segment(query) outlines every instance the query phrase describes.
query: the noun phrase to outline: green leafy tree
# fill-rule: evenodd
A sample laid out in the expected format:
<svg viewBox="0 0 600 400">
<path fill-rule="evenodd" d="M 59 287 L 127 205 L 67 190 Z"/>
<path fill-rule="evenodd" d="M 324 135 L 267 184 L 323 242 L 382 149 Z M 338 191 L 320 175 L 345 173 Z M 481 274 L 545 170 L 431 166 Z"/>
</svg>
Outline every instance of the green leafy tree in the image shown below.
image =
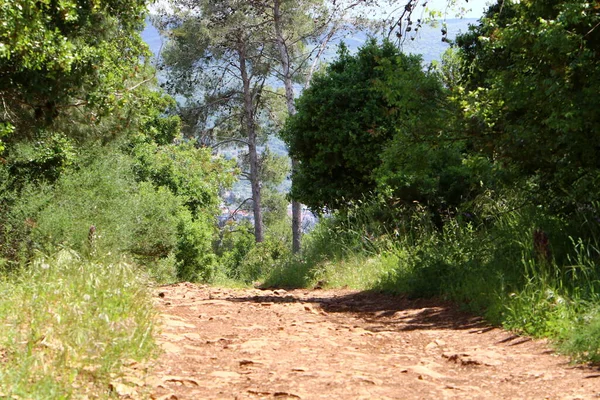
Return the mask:
<svg viewBox="0 0 600 400">
<path fill-rule="evenodd" d="M 379 77 L 371 82 L 373 88 L 384 100 L 390 117 L 395 123 L 392 137 L 380 152 L 381 165 L 374 172 L 378 192 L 387 194 L 396 206 L 419 204 L 432 212 L 437 222 L 441 224 L 441 214 L 448 214 L 463 206 L 481 192 L 483 181 L 487 185 L 493 184 L 493 168 L 488 159 L 472 151 L 468 138 L 463 131 L 464 123 L 453 90 L 452 61 L 445 59 L 441 69 L 442 74 L 432 70 L 426 73 L 414 68 L 399 72 L 398 66 L 389 60 L 380 60 Z"/>
<path fill-rule="evenodd" d="M 39 126 L 46 126 L 58 117 L 74 108 L 94 108 L 96 116 L 107 113 L 132 90 L 128 85 L 140 66 L 140 58 L 147 55 L 147 46 L 142 42 L 139 32 L 144 22 L 146 0 L 121 1 L 114 0 L 85 1 L 81 0 L 65 1 L 1 0 L 0 5 L 0 126 L 0 135 L 11 135 L 4 140 L 19 139 L 33 135 Z"/>
<path fill-rule="evenodd" d="M 210 149 L 198 147 L 194 141 L 171 136 L 178 133 L 178 117 L 162 117 L 153 113 L 143 120 L 139 133 L 130 138 L 125 150 L 134 158 L 132 170 L 136 181 L 142 186 L 149 183 L 154 189 L 148 197 L 166 192 L 175 198 L 180 207 L 160 213 L 150 208 L 154 215 L 143 216 L 135 226 L 141 232 L 135 246 L 129 250 L 139 258 L 155 259 L 159 256 L 163 258 L 173 255 L 176 262 L 177 278 L 185 280 L 198 280 L 209 281 L 213 278 L 216 266 L 216 258 L 212 245 L 216 231 L 215 219 L 219 212 L 219 193 L 233 183 L 236 173 L 233 163 L 212 155 Z M 158 236 L 157 240 L 148 240 L 147 236 Z M 159 217 L 165 220 L 161 225 Z"/>
<path fill-rule="evenodd" d="M 596 200 L 599 192 L 590 189 L 596 187 L 599 179 L 600 153 L 600 100 L 597 93 L 600 82 L 599 52 L 600 48 L 600 16 L 597 3 L 582 1 L 502 1 L 490 7 L 478 26 L 471 27 L 469 32 L 457 38 L 456 42 L 463 60 L 462 70 L 463 108 L 470 125 L 468 131 L 476 147 L 501 164 L 516 168 L 519 174 L 531 178 L 536 201 L 552 204 L 560 209 L 567 210 L 576 204 Z"/>
<path fill-rule="evenodd" d="M 435 146 L 443 142 L 439 138 L 447 124 L 448 106 L 445 102 L 445 94 L 439 79 L 435 74 L 423 71 L 420 57 L 405 55 L 388 40 L 380 46 L 372 39 L 352 57 L 344 46 L 340 48 L 337 60 L 328 67 L 325 73 L 316 76 L 297 102 L 298 113 L 289 119 L 285 132 L 285 139 L 289 146 L 291 155 L 298 158 L 300 164 L 294 174 L 292 195 L 312 208 L 318 210 L 344 209 L 353 202 L 378 189 L 391 188 L 395 196 L 407 202 L 427 197 L 426 182 L 447 163 L 441 156 L 438 168 L 433 168 L 433 163 L 418 173 L 410 160 L 424 156 L 423 148 L 430 154 L 435 154 Z M 418 194 L 409 193 L 412 187 Z"/>
<path fill-rule="evenodd" d="M 265 118 L 278 129 L 277 123 L 281 116 L 274 116 L 275 100 L 285 99 L 288 114 L 294 115 L 294 85 L 308 82 L 328 44 L 337 35 L 356 28 L 360 19 L 356 17 L 349 19 L 349 11 L 363 7 L 362 1 L 341 1 L 328 5 L 321 0 L 261 0 L 249 2 L 226 1 L 189 4 L 184 1 L 173 1 L 175 13 L 172 9 L 156 21 L 163 30 L 171 31 L 171 40 L 176 46 L 167 46 L 164 56 L 171 72 L 171 79 L 166 85 L 176 93 L 187 98 L 180 110 L 181 115 L 188 124 L 183 130 L 189 135 L 201 138 L 201 142 L 209 144 L 216 138 L 225 143 L 240 143 L 248 145 L 252 142 L 244 131 L 250 132 L 239 119 L 248 114 L 243 110 L 251 104 L 244 101 L 241 87 L 237 88 L 231 83 L 237 81 L 239 87 L 244 80 L 244 74 L 239 71 L 240 57 L 234 52 L 239 46 L 241 36 L 235 32 L 243 29 L 246 34 L 244 40 L 252 87 L 256 99 L 255 112 L 257 119 L 254 130 L 264 131 Z M 294 250 L 300 251 L 300 204 L 292 201 L 293 216 L 292 223 Z M 279 81 L 284 87 L 284 91 L 273 96 L 264 90 L 265 78 L 270 82 Z M 199 51 L 205 51 L 204 56 L 199 56 Z M 251 145 L 248 154 L 252 156 Z M 248 176 L 252 177 L 252 167 Z"/>
<path fill-rule="evenodd" d="M 274 70 L 274 76 L 283 84 L 285 92 L 285 100 L 289 117 L 296 114 L 295 99 L 295 83 L 302 82 L 306 85 L 310 83 L 313 73 L 329 43 L 338 35 L 344 32 L 348 33 L 362 27 L 361 19 L 357 16 L 351 18 L 349 14 L 351 10 L 363 9 L 368 8 L 367 4 L 359 1 L 340 1 L 326 6 L 323 0 L 303 0 L 299 1 L 285 0 L 266 0 L 253 3 L 265 17 L 267 22 L 266 36 L 273 47 L 275 56 L 279 65 Z M 301 247 L 302 219 L 301 203 L 292 198 L 292 249 L 294 253 L 298 253 Z M 297 168 L 297 160 L 292 159 L 292 169 Z"/>
<path fill-rule="evenodd" d="M 17 0 L 13 1 L 0 1 L 0 53 L 0 142 L 2 163 L 10 175 L 10 187 L 16 190 L 29 181 L 54 181 L 73 163 L 77 152 L 83 147 L 95 141 L 106 143 L 135 131 L 155 103 L 162 101 L 159 95 L 148 88 L 154 79 L 153 70 L 144 63 L 144 58 L 149 53 L 139 34 L 144 22 L 145 1 L 139 0 L 126 3 L 114 0 L 65 2 Z"/>
<path fill-rule="evenodd" d="M 164 265 L 180 279 L 210 279 L 216 265 L 212 245 L 220 191 L 234 180 L 234 166 L 180 136 L 180 118 L 166 114 L 175 106 L 174 100 L 155 89 L 154 69 L 148 65 L 148 52 L 139 35 L 145 16 L 145 1 L 100 0 L 96 1 L 40 1 L 18 0 L 9 2 L 0 0 L 0 135 L 6 146 L 0 160 L 0 260 L 11 265 L 25 261 L 35 249 L 51 252 L 58 246 L 71 248 L 81 253 L 101 256 L 129 254 L 145 265 Z"/>
<path fill-rule="evenodd" d="M 294 81 L 304 71 L 305 63 L 310 59 L 302 50 L 306 43 L 319 37 L 325 37 L 323 43 L 331 37 L 329 34 L 323 35 L 324 27 L 320 19 L 326 20 L 328 14 L 321 1 L 290 1 L 275 0 L 264 3 L 264 8 L 271 19 L 271 40 L 275 45 L 280 65 L 279 77 L 283 83 L 285 90 L 285 96 L 287 109 L 290 116 L 296 114 L 295 100 Z M 299 253 L 301 246 L 301 205 L 297 200 L 292 200 L 292 246 L 294 253 Z M 292 168 L 297 168 L 297 161 L 292 159 Z"/>
<path fill-rule="evenodd" d="M 264 140 L 270 108 L 268 103 L 272 98 L 265 93 L 266 81 L 272 69 L 272 59 L 271 48 L 265 44 L 264 29 L 264 16 L 249 2 L 236 0 L 200 1 L 192 4 L 188 1 L 172 0 L 172 11 L 157 21 L 161 30 L 168 32 L 169 40 L 164 53 L 165 64 L 169 67 L 170 89 L 175 93 L 187 98 L 186 108 L 191 117 L 187 121 L 198 131 L 193 136 L 225 139 L 232 143 L 242 143 L 247 147 L 249 174 L 252 196 L 252 208 L 255 221 L 255 235 L 257 243 L 264 240 L 259 157 L 258 145 Z"/>
</svg>

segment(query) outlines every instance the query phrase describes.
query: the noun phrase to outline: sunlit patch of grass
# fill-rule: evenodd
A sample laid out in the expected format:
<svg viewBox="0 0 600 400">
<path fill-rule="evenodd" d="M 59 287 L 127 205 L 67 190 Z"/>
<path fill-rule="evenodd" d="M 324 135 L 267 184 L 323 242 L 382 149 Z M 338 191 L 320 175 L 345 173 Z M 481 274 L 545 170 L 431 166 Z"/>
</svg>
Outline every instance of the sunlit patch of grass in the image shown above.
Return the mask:
<svg viewBox="0 0 600 400">
<path fill-rule="evenodd" d="M 147 282 L 141 277 L 137 268 L 127 262 L 107 263 L 83 260 L 75 253 L 64 250 L 49 258 L 39 258 L 18 274 L 0 281 L 0 361 L 0 397 L 38 399 L 83 398 L 108 398 L 116 396 L 113 384 L 126 366 L 149 357 L 155 349 L 153 338 L 155 314 L 147 288 Z"/>
<path fill-rule="evenodd" d="M 367 256 L 356 254 L 341 260 L 334 262 L 327 262 L 322 265 L 321 270 L 317 277 L 319 281 L 323 282 L 325 287 L 346 287 L 358 290 L 371 290 L 381 278 L 381 277 L 393 271 L 398 262 L 397 258 L 394 254 L 384 253 L 375 255 Z"/>
<path fill-rule="evenodd" d="M 262 283 L 262 286 L 267 287 L 300 288 L 304 288 L 313 287 L 319 279 L 315 279 L 315 264 L 310 263 L 303 259 L 298 257 L 294 257 L 282 263 L 274 268 L 269 274 Z"/>
<path fill-rule="evenodd" d="M 244 281 L 237 279 L 232 278 L 223 273 L 218 271 L 212 279 L 211 284 L 212 285 L 219 287 L 234 289 L 245 289 L 253 287 L 253 285 Z"/>
<path fill-rule="evenodd" d="M 560 344 L 560 349 L 566 353 L 573 355 L 576 361 L 588 361 L 600 365 L 600 306 L 597 305 L 593 306 L 589 306 L 587 312 L 581 314 L 572 328 L 572 333 Z"/>
</svg>

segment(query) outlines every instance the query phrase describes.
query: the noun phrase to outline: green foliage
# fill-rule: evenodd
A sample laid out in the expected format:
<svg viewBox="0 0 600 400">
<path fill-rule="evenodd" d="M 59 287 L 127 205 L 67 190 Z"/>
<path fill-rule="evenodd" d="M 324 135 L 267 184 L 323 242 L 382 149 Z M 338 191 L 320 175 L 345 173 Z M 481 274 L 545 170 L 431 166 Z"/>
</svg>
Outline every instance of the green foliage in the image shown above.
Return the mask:
<svg viewBox="0 0 600 400">
<path fill-rule="evenodd" d="M 134 221 L 138 203 L 135 195 L 136 185 L 131 173 L 131 161 L 125 156 L 116 152 L 103 154 L 107 149 L 99 148 L 92 152 L 79 163 L 80 169 L 74 169 L 63 175 L 51 192 L 47 196 L 40 210 L 35 214 L 27 216 L 36 222 L 33 231 L 33 241 L 49 250 L 58 245 L 66 246 L 84 254 L 88 244 L 88 235 L 90 226 L 95 225 L 97 238 L 95 245 L 98 251 L 105 253 L 111 251 L 118 253 L 131 248 L 133 243 Z M 31 201 L 36 202 L 34 196 Z"/>
<path fill-rule="evenodd" d="M 235 169 L 232 164 L 221 159 L 213 157 L 209 149 L 197 149 L 193 141 L 188 141 L 178 144 L 160 145 L 153 141 L 145 140 L 140 143 L 135 144 L 131 151 L 136 161 L 134 168 L 137 181 L 149 181 L 158 187 L 165 187 L 183 200 L 185 205 L 195 214 L 204 211 L 216 212 L 219 201 L 218 193 L 221 188 L 230 186 L 233 182 Z"/>
<path fill-rule="evenodd" d="M 26 182 L 33 182 L 38 181 L 53 182 L 73 163 L 75 156 L 75 148 L 73 142 L 62 134 L 44 131 L 40 131 L 36 142 L 20 142 L 11 147 L 8 160 L 5 166 L 11 176 L 15 178 L 14 184 L 18 187 Z"/>
<path fill-rule="evenodd" d="M 577 361 L 583 362 L 588 361 L 596 364 L 600 362 L 600 311 L 597 304 L 584 306 L 582 311 L 575 319 L 570 321 L 576 324 L 573 328 L 571 333 L 565 341 L 561 345 L 561 349 L 567 353 L 575 356 Z"/>
<path fill-rule="evenodd" d="M 194 218 L 190 212 L 186 210 L 179 215 L 179 219 L 177 227 L 178 240 L 177 245 L 176 259 L 178 263 L 178 276 L 181 280 L 204 281 L 210 281 L 214 276 L 216 258 L 212 251 L 212 241 L 215 230 L 212 215 L 204 215 Z"/>
<path fill-rule="evenodd" d="M 455 138 L 456 120 L 453 116 L 458 111 L 449 100 L 439 77 L 433 72 L 423 72 L 420 58 L 405 55 L 389 42 L 379 45 L 372 39 L 352 57 L 344 46 L 340 48 L 337 60 L 330 65 L 325 73 L 315 77 L 310 88 L 306 90 L 298 101 L 298 114 L 289 119 L 283 136 L 290 148 L 290 155 L 302 161 L 294 175 L 292 196 L 316 210 L 348 209 L 351 203 L 362 199 L 367 193 L 377 191 L 385 194 L 397 203 L 409 204 L 420 202 L 437 211 L 450 207 L 455 207 L 475 195 L 480 187 L 480 178 L 470 166 L 477 164 L 467 160 L 465 140 Z"/>
<path fill-rule="evenodd" d="M 264 278 L 290 254 L 289 246 L 286 246 L 284 242 L 267 238 L 264 242 L 258 243 L 250 249 L 238 266 L 236 271 L 240 280 L 246 283 L 252 283 Z"/>
<path fill-rule="evenodd" d="M 275 189 L 267 189 L 262 192 L 262 205 L 264 212 L 263 220 L 267 230 L 274 225 L 278 224 L 281 221 L 287 221 L 288 217 L 287 212 L 288 204 L 289 204 L 285 194 L 280 192 Z"/>
<path fill-rule="evenodd" d="M 170 10 L 153 21 L 168 37 L 163 56 L 169 79 L 165 86 L 169 92 L 185 98 L 179 111 L 185 123 L 183 131 L 186 137 L 193 138 L 205 145 L 244 144 L 247 148 L 247 158 L 240 160 L 240 167 L 246 170 L 242 175 L 251 182 L 252 202 L 256 242 L 262 242 L 264 238 L 261 199 L 261 177 L 258 146 L 267 141 L 267 135 L 273 133 L 278 124 L 277 118 L 281 116 L 282 98 L 267 92 L 265 84 L 275 71 L 275 58 L 268 33 L 271 22 L 268 15 L 259 3 L 226 0 L 189 2 L 184 0 L 170 0 L 169 5 Z"/>
<path fill-rule="evenodd" d="M 27 260 L 35 249 L 72 248 L 85 255 L 110 254 L 113 258 L 128 253 L 163 279 L 171 281 L 178 275 L 190 278 L 204 276 L 204 259 L 210 259 L 213 228 L 207 221 L 216 216 L 219 190 L 232 182 L 232 166 L 189 142 L 179 143 L 180 118 L 164 114 L 176 104 L 173 99 L 162 94 L 144 83 L 153 81 L 153 69 L 140 64 L 140 57 L 145 51 L 137 30 L 143 21 L 143 3 L 129 4 L 107 1 L 81 17 L 81 24 L 96 20 L 95 34 L 91 35 L 90 26 L 73 27 L 76 31 L 54 32 L 72 38 L 73 76 L 64 74 L 65 96 L 56 99 L 57 112 L 46 120 L 25 108 L 13 114 L 8 109 L 3 115 L 13 115 L 12 126 L 17 134 L 10 137 L 0 167 L 5 191 L 0 199 L 0 208 L 4 217 L 0 225 L 0 254 L 10 268 Z M 92 77 L 77 62 L 89 63 L 87 56 L 95 58 Z M 50 24 L 44 14 L 53 10 L 37 5 L 40 17 Z M 24 125 L 28 117 L 35 120 L 28 131 L 15 121 Z M 48 70 L 39 70 L 40 74 L 48 73 L 44 79 L 51 79 Z M 48 89 L 62 91 L 59 85 Z M 84 13 L 86 5 L 77 9 Z M 71 7 L 71 2 L 60 7 Z M 125 51 L 118 46 L 129 46 Z"/>
<path fill-rule="evenodd" d="M 3 256 L 17 264 L 35 249 L 52 251 L 58 247 L 67 247 L 87 255 L 110 254 L 114 257 L 129 254 L 168 281 L 177 278 L 211 280 L 214 264 L 214 255 L 211 248 L 214 234 L 214 218 L 217 212 L 218 192 L 221 184 L 231 179 L 228 164 L 214 159 L 208 152 L 186 145 L 158 146 L 144 142 L 143 149 L 134 149 L 134 154 L 144 154 L 147 170 L 161 172 L 142 179 L 139 167 L 139 160 L 121 152 L 118 145 L 93 148 L 77 158 L 73 166 L 61 175 L 54 185 L 27 184 L 19 193 L 14 193 L 12 199 L 5 199 L 7 217 L 3 225 Z M 95 231 L 89 236 L 92 225 Z"/>
<path fill-rule="evenodd" d="M 172 78 L 166 87 L 187 99 L 179 117 L 172 116 L 176 103 L 151 87 L 153 70 L 142 62 L 147 55 L 138 33 L 145 14 L 143 0 L 54 1 L 0 0 L 0 231 L 0 271 L 18 272 L 16 280 L 0 283 L 20 303 L 0 302 L 0 314 L 11 329 L 0 333 L 0 356 L 10 367 L 0 369 L 0 386 L 19 396 L 77 397 L 76 388 L 92 382 L 94 396 L 106 396 L 107 380 L 123 358 L 148 355 L 151 324 L 147 305 L 134 303 L 143 282 L 131 277 L 135 270 L 123 262 L 123 255 L 145 265 L 151 275 L 163 281 L 232 279 L 247 284 L 266 279 L 266 285 L 340 286 L 450 299 L 518 333 L 550 337 L 579 360 L 600 361 L 600 285 L 599 168 L 599 68 L 600 18 L 596 4 L 582 1 L 504 1 L 492 6 L 478 26 L 456 39 L 457 49 L 445 55 L 441 68 L 424 71 L 420 57 L 405 55 L 391 43 L 371 40 L 354 56 L 342 45 L 336 60 L 318 75 L 296 104 L 298 113 L 287 120 L 283 136 L 297 161 L 291 196 L 320 211 L 335 211 L 306 238 L 303 256 L 291 256 L 286 200 L 277 190 L 289 171 L 289 161 L 266 150 L 258 157 L 255 146 L 277 130 L 285 117 L 280 94 L 262 91 L 279 57 L 270 25 L 271 11 L 262 4 L 224 0 L 196 2 L 173 0 L 174 14 L 158 22 L 170 35 L 164 58 Z M 218 233 L 215 224 L 221 188 L 231 185 L 238 170 L 202 147 L 218 138 L 247 143 L 250 156 L 239 164 L 254 182 L 255 216 L 264 210 L 265 242 L 256 244 L 247 223 L 229 223 Z M 296 3 L 282 1 L 283 24 L 298 19 L 297 31 L 316 29 L 316 15 L 327 14 L 320 1 Z M 70 250 L 20 269 L 41 252 L 51 254 L 63 248 L 74 249 L 85 261 Z M 301 59 L 303 39 L 289 49 L 291 60 Z M 50 359 L 56 376 L 39 367 Z M 111 343 L 106 348 L 88 349 L 87 343 Z M 93 332 L 70 329 L 71 325 L 95 327 Z M 99 360 L 94 353 L 108 350 L 110 357 Z M 93 377 L 82 383 L 83 369 Z"/>
<path fill-rule="evenodd" d="M 182 205 L 182 200 L 164 187 L 155 188 L 150 182 L 144 182 L 138 185 L 137 194 L 133 200 L 132 208 L 135 210 L 134 219 L 131 224 L 131 243 L 125 250 L 132 254 L 140 261 L 148 263 L 166 258 L 178 250 L 178 226 L 181 218 L 181 214 L 187 211 Z M 117 221 L 121 227 L 124 221 Z"/>
<path fill-rule="evenodd" d="M 2 141 L 2 137 L 6 136 L 10 134 L 14 131 L 14 126 L 11 124 L 7 122 L 0 122 L 0 156 L 6 147 Z"/>
<path fill-rule="evenodd" d="M 291 232 L 289 218 L 285 217 L 266 226 L 267 230 L 265 241 L 261 243 L 255 243 L 252 228 L 247 221 L 237 222 L 229 221 L 221 231 L 221 238 L 215 247 L 219 258 L 220 272 L 228 278 L 244 284 L 249 284 L 259 282 L 265 279 L 272 271 L 291 258 Z"/>
<path fill-rule="evenodd" d="M 193 141 L 187 141 L 179 144 L 161 145 L 145 136 L 138 136 L 132 144 L 131 152 L 135 160 L 134 168 L 136 180 L 153 184 L 157 191 L 168 191 L 182 205 L 170 217 L 175 222 L 171 225 L 163 225 L 162 230 L 169 229 L 169 234 L 174 241 L 163 241 L 162 245 L 152 245 L 151 241 L 145 245 L 150 249 L 163 250 L 162 258 L 174 251 L 177 266 L 177 278 L 184 280 L 194 280 L 211 281 L 215 275 L 215 256 L 212 250 L 213 237 L 216 233 L 214 219 L 218 211 L 219 197 L 220 190 L 232 184 L 235 170 L 232 164 L 219 158 L 215 158 L 208 149 L 197 149 Z M 156 219 L 152 219 L 153 223 L 160 225 Z"/>
<path fill-rule="evenodd" d="M 595 3 L 576 0 L 564 1 L 541 1 L 502 2 L 491 7 L 479 25 L 472 27 L 468 33 L 456 39 L 462 59 L 463 108 L 469 123 L 469 133 L 477 148 L 504 163 L 518 168 L 521 174 L 536 177 L 538 188 L 530 195 L 539 203 L 551 204 L 557 211 L 573 212 L 577 204 L 598 200 L 598 192 L 592 189 L 598 181 L 600 127 L 599 100 L 596 94 L 600 81 L 600 65 L 599 60 L 600 33 L 597 28 L 600 18 Z"/>
<path fill-rule="evenodd" d="M 0 84 L 0 130 L 2 153 L 0 164 L 3 191 L 0 197 L 0 258 L 4 267 L 10 269 L 27 261 L 36 249 L 51 250 L 66 246 L 88 256 L 107 253 L 113 257 L 128 254 L 147 264 L 150 269 L 157 267 L 164 279 L 173 279 L 175 266 L 198 261 L 175 256 L 184 251 L 179 248 L 179 235 L 191 224 L 181 223 L 191 211 L 199 220 L 215 214 L 219 180 L 230 181 L 225 165 L 189 145 L 170 146 L 179 134 L 179 118 L 164 115 L 176 103 L 151 87 L 155 73 L 145 62 L 149 53 L 139 34 L 145 20 L 146 0 L 62 1 L 0 1 L 0 74 L 3 78 Z M 149 176 L 139 177 L 140 158 L 147 169 L 163 167 L 160 183 Z M 185 244 L 207 249 L 211 240 L 197 233 L 193 237 L 206 243 Z M 183 171 L 198 175 L 186 179 Z"/>
<path fill-rule="evenodd" d="M 131 107 L 141 107 L 135 115 L 139 121 L 135 126 L 140 126 L 140 132 L 131 140 L 135 143 L 142 142 L 150 140 L 159 145 L 168 145 L 174 143 L 180 134 L 181 122 L 178 116 L 168 114 L 176 105 L 175 100 L 159 91 L 151 90 L 145 90 L 142 95 L 138 97 L 137 101 L 132 104 L 124 111 L 128 113 L 128 123 L 131 127 L 132 112 Z"/>
<path fill-rule="evenodd" d="M 216 246 L 216 251 L 219 257 L 219 261 L 222 271 L 229 279 L 242 280 L 242 274 L 240 271 L 240 267 L 247 255 L 255 247 L 255 242 L 251 225 L 245 221 L 239 223 L 235 223 L 230 220 L 220 232 L 220 239 Z"/>
<path fill-rule="evenodd" d="M 372 39 L 354 58 L 342 44 L 338 52 L 338 59 L 329 65 L 325 73 L 316 75 L 311 84 L 297 101 L 297 114 L 289 118 L 282 136 L 288 145 L 291 157 L 301 161 L 293 176 L 292 197 L 317 210 L 342 208 L 346 202 L 361 198 L 363 194 L 375 189 L 375 182 L 371 172 L 380 165 L 379 155 L 385 144 L 394 134 L 396 119 L 381 93 L 372 86 L 373 81 L 382 78 L 382 62 L 390 63 L 401 78 L 404 71 L 421 70 L 420 58 L 404 56 L 389 41 L 380 47 Z"/>
<path fill-rule="evenodd" d="M 3 325 L 0 331 L 0 351 L 2 358 L 0 365 L 0 396 L 39 399 L 81 398 L 87 396 L 98 398 L 112 398 L 110 384 L 119 380 L 125 372 L 127 366 L 134 361 L 142 362 L 154 355 L 156 347 L 153 341 L 155 314 L 145 280 L 139 269 L 123 261 L 108 263 L 97 259 L 85 261 L 74 252 L 63 250 L 50 257 L 39 257 L 27 268 L 7 279 L 0 279 L 0 292 L 4 293 L 0 305 L 0 319 Z"/>
<path fill-rule="evenodd" d="M 279 156 L 272 152 L 268 147 L 260 154 L 259 169 L 260 180 L 262 184 L 261 191 L 261 205 L 263 209 L 263 221 L 267 229 L 281 221 L 287 219 L 287 211 L 288 201 L 285 195 L 281 192 L 280 187 L 291 171 L 290 161 L 288 157 Z"/>
<path fill-rule="evenodd" d="M 44 185 L 39 186 L 34 190 L 35 185 L 24 184 L 11 175 L 10 170 L 5 163 L 0 163 L 0 214 L 3 218 L 0 222 L 0 271 L 12 269 L 13 265 L 26 260 L 27 257 L 32 255 L 31 232 L 36 223 L 31 218 L 47 200 L 48 187 Z M 19 201 L 22 194 L 27 202 Z M 21 186 L 20 190 L 15 188 Z"/>
<path fill-rule="evenodd" d="M 146 0 L 124 2 L 120 0 L 82 1 L 65 1 L 1 0 L 0 5 L 0 20 L 4 22 L 0 27 L 0 91 L 3 100 L 0 105 L 2 125 L 14 130 L 15 141 L 33 135 L 37 127 L 48 125 L 61 115 L 69 112 L 72 107 L 86 106 L 88 111 L 95 110 L 96 115 L 109 113 L 114 106 L 128 98 L 128 79 L 136 75 L 140 64 L 140 58 L 147 55 L 147 46 L 143 44 L 138 31 L 143 25 L 146 8 Z"/>
</svg>

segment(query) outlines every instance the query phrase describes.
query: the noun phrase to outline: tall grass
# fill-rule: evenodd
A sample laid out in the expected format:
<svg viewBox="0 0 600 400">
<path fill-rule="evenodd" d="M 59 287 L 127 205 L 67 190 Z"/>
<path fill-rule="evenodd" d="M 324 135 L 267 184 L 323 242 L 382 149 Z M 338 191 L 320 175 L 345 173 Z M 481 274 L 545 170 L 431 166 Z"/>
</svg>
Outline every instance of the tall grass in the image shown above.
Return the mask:
<svg viewBox="0 0 600 400">
<path fill-rule="evenodd" d="M 148 293 L 147 282 L 141 278 L 136 267 L 124 261 L 113 263 L 83 259 L 72 251 L 64 250 L 51 257 L 39 257 L 28 267 L 0 280 L 0 389 L 0 397 L 36 399 L 87 398 L 107 398 L 118 397 L 113 384 L 124 372 L 125 367 L 136 361 L 142 361 L 151 356 L 155 350 L 153 339 L 155 313 Z"/>
</svg>

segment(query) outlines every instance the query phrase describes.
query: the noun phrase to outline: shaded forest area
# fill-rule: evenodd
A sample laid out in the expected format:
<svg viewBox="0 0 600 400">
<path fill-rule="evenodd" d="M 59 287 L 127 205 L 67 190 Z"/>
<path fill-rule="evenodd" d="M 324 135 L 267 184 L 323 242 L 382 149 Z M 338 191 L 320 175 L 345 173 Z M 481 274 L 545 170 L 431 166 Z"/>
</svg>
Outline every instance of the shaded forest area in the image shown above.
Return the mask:
<svg viewBox="0 0 600 400">
<path fill-rule="evenodd" d="M 368 16 L 385 2 L 263 1 L 173 1 L 152 21 L 167 39 L 160 60 L 154 60 L 140 36 L 148 14 L 146 0 L 53 1 L 0 0 L 0 287 L 3 293 L 0 309 L 0 393 L 29 397 L 51 392 L 50 398 L 85 393 L 91 396 L 111 396 L 111 375 L 131 361 L 152 358 L 154 313 L 146 288 L 153 282 L 197 281 L 214 284 L 298 287 L 343 287 L 448 299 L 517 333 L 548 337 L 578 362 L 600 362 L 600 97 L 600 7 L 592 1 L 500 1 L 490 7 L 478 23 L 456 38 L 440 63 L 425 65 L 420 57 L 402 53 L 401 46 L 430 17 L 417 0 L 391 2 L 403 5 L 385 21 L 375 21 Z M 238 179 L 250 180 L 252 195 L 239 203 L 254 215 L 253 224 L 232 218 L 218 226 L 221 197 Z M 341 44 L 335 59 L 327 65 L 319 62 L 329 43 L 348 29 L 367 30 L 387 40 L 371 39 L 354 54 Z M 318 226 L 300 242 L 301 203 L 324 216 Z M 279 135 L 289 147 L 290 160 L 260 149 L 270 135 Z M 239 159 L 225 160 L 215 150 L 223 144 L 239 144 Z M 288 174 L 293 178 L 288 197 L 277 189 Z M 164 71 L 166 81 L 156 82 L 156 67 Z M 294 202 L 292 217 L 286 212 L 289 200 Z M 440 40 L 448 40 L 442 22 Z"/>
</svg>

